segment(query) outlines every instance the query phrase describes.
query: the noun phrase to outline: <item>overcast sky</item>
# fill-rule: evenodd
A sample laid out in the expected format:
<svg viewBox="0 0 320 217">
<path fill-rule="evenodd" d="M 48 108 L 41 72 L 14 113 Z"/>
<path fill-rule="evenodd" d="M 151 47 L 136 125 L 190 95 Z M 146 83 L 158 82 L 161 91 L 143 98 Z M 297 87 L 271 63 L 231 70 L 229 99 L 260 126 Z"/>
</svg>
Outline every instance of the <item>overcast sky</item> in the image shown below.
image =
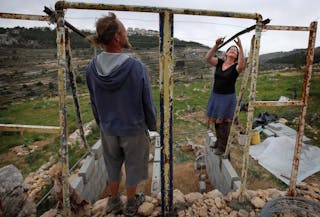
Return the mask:
<svg viewBox="0 0 320 217">
<path fill-rule="evenodd" d="M 309 26 L 312 21 L 320 21 L 320 0 L 223 0 L 219 1 L 211 0 L 109 0 L 81 0 L 75 2 L 83 2 L 113 4 L 138 5 L 146 6 L 197 9 L 251 13 L 258 13 L 262 15 L 263 19 L 267 18 L 271 19 L 270 25 Z M 243 29 L 255 24 L 254 20 L 202 16 L 180 15 L 174 15 L 174 36 L 180 39 L 198 42 L 211 47 L 217 37 L 226 36 L 227 39 Z M 289 51 L 298 48 L 306 48 L 308 43 L 308 32 L 276 31 L 263 31 L 261 41 L 260 54 L 279 51 Z M 0 12 L 43 15 L 44 6 L 54 8 L 56 0 L 0 0 Z M 158 14 L 134 12 L 116 12 L 117 15 L 126 27 L 140 28 L 158 30 L 159 26 L 158 19 Z M 82 29 L 94 30 L 96 19 L 107 13 L 106 11 L 83 10 L 78 10 L 68 9 L 66 12 L 66 20 L 77 28 Z M 41 26 L 50 26 L 54 29 L 54 25 L 43 22 L 28 21 L 5 19 L 0 19 L 0 27 L 9 27 L 22 26 L 26 27 Z M 253 32 L 240 36 L 246 53 L 250 50 L 250 40 Z M 316 46 L 320 46 L 320 34 L 318 29 L 317 34 Z M 221 50 L 226 50 L 227 46 Z"/>
</svg>

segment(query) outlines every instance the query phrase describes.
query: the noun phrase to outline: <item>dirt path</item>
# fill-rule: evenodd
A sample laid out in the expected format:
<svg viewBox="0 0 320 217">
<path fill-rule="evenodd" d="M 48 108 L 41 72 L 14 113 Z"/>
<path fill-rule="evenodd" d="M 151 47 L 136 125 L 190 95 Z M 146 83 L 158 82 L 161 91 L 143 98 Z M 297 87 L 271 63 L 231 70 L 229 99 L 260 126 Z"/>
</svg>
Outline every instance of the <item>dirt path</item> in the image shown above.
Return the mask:
<svg viewBox="0 0 320 217">
<path fill-rule="evenodd" d="M 175 164 L 174 167 L 174 172 L 173 177 L 174 189 L 179 189 L 182 193 L 186 194 L 192 192 L 199 192 L 199 185 L 197 175 L 195 170 L 194 169 L 193 162 L 187 162 L 189 163 Z M 138 187 L 138 191 L 142 190 L 148 195 L 150 195 L 151 191 L 152 175 L 152 170 L 153 164 L 149 162 L 149 179 L 141 183 Z M 125 183 L 125 177 L 123 177 L 120 187 L 120 192 L 122 195 L 126 195 L 125 186 L 124 181 Z M 106 197 L 110 194 L 109 193 L 108 189 L 105 189 L 101 197 L 102 198 Z M 210 183 L 206 183 L 207 185 L 207 191 L 211 191 L 211 187 Z"/>
</svg>

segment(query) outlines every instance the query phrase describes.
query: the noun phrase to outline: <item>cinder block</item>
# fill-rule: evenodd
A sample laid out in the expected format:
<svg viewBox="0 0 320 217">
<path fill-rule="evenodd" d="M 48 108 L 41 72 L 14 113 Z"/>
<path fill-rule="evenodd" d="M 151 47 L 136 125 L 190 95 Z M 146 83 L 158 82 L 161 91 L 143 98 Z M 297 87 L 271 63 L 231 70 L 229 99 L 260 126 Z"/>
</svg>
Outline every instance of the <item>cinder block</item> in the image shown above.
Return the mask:
<svg viewBox="0 0 320 217">
<path fill-rule="evenodd" d="M 240 188 L 241 184 L 241 181 L 239 180 L 235 181 L 234 181 L 232 186 L 232 190 L 235 191 Z"/>
<path fill-rule="evenodd" d="M 102 155 L 103 150 L 102 152 L 102 146 L 101 139 L 99 139 L 92 147 L 91 149 L 94 154 L 95 158 L 96 159 L 100 158 Z"/>
<path fill-rule="evenodd" d="M 83 195 L 84 187 L 84 183 L 83 178 L 78 176 L 77 178 L 76 176 L 76 178 L 72 180 L 71 184 L 72 188 L 74 188 L 82 197 Z"/>
<path fill-rule="evenodd" d="M 95 162 L 94 156 L 88 156 L 86 159 L 86 160 L 82 166 L 81 167 L 78 174 L 79 176 L 83 177 L 84 181 L 85 185 L 86 184 L 92 175 L 94 170 Z"/>
<path fill-rule="evenodd" d="M 156 131 L 149 131 L 149 135 L 150 139 L 152 139 L 158 137 L 159 137 L 159 133 Z"/>
<path fill-rule="evenodd" d="M 153 170 L 152 181 L 151 192 L 151 196 L 156 197 L 159 192 L 160 192 L 161 184 L 160 167 L 160 162 L 154 162 L 153 165 Z"/>
<path fill-rule="evenodd" d="M 155 148 L 160 148 L 161 146 L 160 140 L 160 136 L 156 136 L 158 137 L 155 137 L 155 146 L 154 144 Z"/>
<path fill-rule="evenodd" d="M 232 180 L 239 180 L 239 178 L 236 172 L 228 159 L 223 159 L 222 162 L 222 164 L 227 171 L 229 176 L 230 176 Z"/>
<path fill-rule="evenodd" d="M 212 139 L 214 136 L 214 135 L 211 130 L 207 130 L 206 137 L 206 146 L 208 146 L 212 143 Z"/>
<path fill-rule="evenodd" d="M 224 179 L 223 181 L 225 186 L 226 192 L 227 193 L 231 191 L 232 191 L 232 186 L 234 181 L 239 180 L 239 178 L 237 174 L 231 164 L 229 160 L 227 159 L 223 159 L 222 162 L 221 172 L 223 175 Z"/>
<path fill-rule="evenodd" d="M 105 185 L 107 178 L 108 177 L 106 169 L 103 158 L 98 158 L 100 159 L 96 160 L 95 165 L 96 163 L 95 170 L 96 174 L 97 172 L 97 182 L 99 182 L 99 186 Z"/>
<path fill-rule="evenodd" d="M 237 174 L 228 159 L 224 159 L 214 154 L 208 145 L 210 143 L 216 140 L 211 131 L 207 131 L 206 148 L 205 160 L 207 171 L 208 176 L 213 187 L 217 189 L 224 194 L 226 194 L 237 189 L 240 185 L 241 183 Z"/>
<path fill-rule="evenodd" d="M 154 162 L 160 162 L 161 160 L 161 148 L 159 147 L 155 147 L 154 158 Z"/>
</svg>

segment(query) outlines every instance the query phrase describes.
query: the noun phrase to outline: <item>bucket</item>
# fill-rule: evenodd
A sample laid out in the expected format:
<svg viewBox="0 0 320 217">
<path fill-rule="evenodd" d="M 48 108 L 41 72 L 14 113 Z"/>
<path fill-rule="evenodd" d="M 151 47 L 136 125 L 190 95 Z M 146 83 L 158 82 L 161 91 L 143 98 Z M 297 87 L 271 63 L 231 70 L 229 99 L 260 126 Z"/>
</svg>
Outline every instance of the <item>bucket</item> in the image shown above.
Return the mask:
<svg viewBox="0 0 320 217">
<path fill-rule="evenodd" d="M 261 142 L 260 139 L 260 133 L 257 131 L 253 131 L 251 137 L 251 144 L 254 145 L 259 144 Z"/>
</svg>

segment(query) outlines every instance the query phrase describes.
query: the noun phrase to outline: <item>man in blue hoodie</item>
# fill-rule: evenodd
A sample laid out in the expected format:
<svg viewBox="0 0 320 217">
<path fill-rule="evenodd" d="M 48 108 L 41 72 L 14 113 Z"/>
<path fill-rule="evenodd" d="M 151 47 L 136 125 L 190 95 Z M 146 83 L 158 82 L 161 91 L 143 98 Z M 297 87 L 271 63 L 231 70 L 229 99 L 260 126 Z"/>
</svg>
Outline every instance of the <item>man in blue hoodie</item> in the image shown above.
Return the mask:
<svg viewBox="0 0 320 217">
<path fill-rule="evenodd" d="M 106 212 L 118 213 L 122 210 L 122 206 L 119 195 L 119 187 L 122 174 L 121 169 L 123 163 L 125 164 L 127 197 L 127 203 L 123 213 L 128 216 L 132 216 L 136 214 L 138 208 L 144 199 L 136 195 L 137 184 L 141 181 L 148 178 L 148 169 L 149 147 L 150 141 L 147 130 L 156 131 L 156 111 L 152 98 L 151 87 L 148 73 L 145 66 L 139 61 L 127 55 L 122 53 L 122 48 L 130 48 L 131 46 L 128 40 L 126 29 L 120 20 L 113 13 L 109 13 L 109 15 L 99 19 L 96 23 L 96 34 L 88 37 L 88 38 L 94 45 L 104 50 L 88 64 L 86 76 L 94 117 L 100 129 L 103 151 L 106 167 L 108 174 L 108 185 L 111 195 L 108 200 Z"/>
</svg>

